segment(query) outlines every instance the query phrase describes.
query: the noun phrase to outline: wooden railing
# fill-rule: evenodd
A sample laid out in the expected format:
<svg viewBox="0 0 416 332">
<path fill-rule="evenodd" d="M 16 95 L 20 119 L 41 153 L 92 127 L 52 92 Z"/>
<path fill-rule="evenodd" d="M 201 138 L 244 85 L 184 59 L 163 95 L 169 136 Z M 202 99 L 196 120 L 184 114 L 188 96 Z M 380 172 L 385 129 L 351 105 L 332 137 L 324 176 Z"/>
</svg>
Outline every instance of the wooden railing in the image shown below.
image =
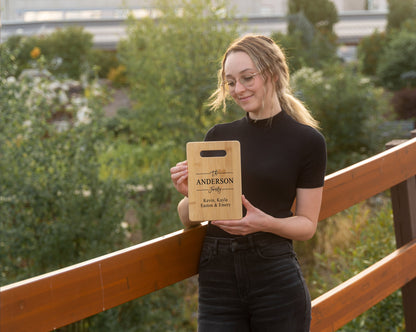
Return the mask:
<svg viewBox="0 0 416 332">
<path fill-rule="evenodd" d="M 2 287 L 0 293 L 0 332 L 37 331 L 48 331 L 77 321 L 185 279 L 196 274 L 201 247 L 206 228 L 206 223 L 193 229 L 180 231 L 94 259 L 33 278 Z M 416 331 L 416 318 L 413 312 L 416 307 L 416 269 L 416 188 L 415 180 L 416 168 L 416 137 L 373 157 L 326 177 L 320 221 L 375 195 L 391 188 L 396 236 L 399 249 L 354 277 L 313 301 L 311 331 L 335 331 L 398 289 L 402 287 L 403 301 L 407 331 Z"/>
</svg>

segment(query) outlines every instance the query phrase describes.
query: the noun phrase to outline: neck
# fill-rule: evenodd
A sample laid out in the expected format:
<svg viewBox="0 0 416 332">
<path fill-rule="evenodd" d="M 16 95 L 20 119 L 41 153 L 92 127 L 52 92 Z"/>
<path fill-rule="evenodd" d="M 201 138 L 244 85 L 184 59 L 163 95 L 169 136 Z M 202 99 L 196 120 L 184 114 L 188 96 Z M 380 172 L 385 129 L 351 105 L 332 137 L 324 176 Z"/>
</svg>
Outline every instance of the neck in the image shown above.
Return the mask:
<svg viewBox="0 0 416 332">
<path fill-rule="evenodd" d="M 260 120 L 269 118 L 273 117 L 282 111 L 281 106 L 277 98 L 278 97 L 276 97 L 268 108 L 263 102 L 263 106 L 260 112 L 252 113 L 251 111 L 248 115 L 250 119 L 255 120 Z"/>
</svg>

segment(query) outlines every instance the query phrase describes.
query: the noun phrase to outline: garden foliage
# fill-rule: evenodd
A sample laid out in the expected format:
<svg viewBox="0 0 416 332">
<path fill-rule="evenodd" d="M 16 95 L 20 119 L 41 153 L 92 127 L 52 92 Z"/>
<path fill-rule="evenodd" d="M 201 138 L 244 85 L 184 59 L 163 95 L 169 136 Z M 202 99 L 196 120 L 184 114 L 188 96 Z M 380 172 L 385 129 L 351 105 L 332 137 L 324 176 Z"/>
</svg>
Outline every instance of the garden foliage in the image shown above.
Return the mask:
<svg viewBox="0 0 416 332">
<path fill-rule="evenodd" d="M 319 3 L 300 0 L 288 1 L 288 28 L 286 34 L 281 32 L 273 33 L 272 37 L 284 50 L 286 54 L 290 69 L 293 72 L 305 66 L 315 68 L 322 68 L 329 62 L 335 61 L 336 57 L 336 36 L 333 30 L 333 26 L 338 20 L 338 15 L 335 7 L 332 2 L 325 0 L 319 1 Z"/>
<path fill-rule="evenodd" d="M 289 15 L 303 13 L 308 20 L 312 25 L 322 33 L 328 37 L 332 36 L 335 37 L 333 30 L 334 25 L 338 22 L 338 15 L 337 10 L 333 2 L 329 0 L 319 0 L 315 1 L 301 0 L 292 0 L 288 2 L 288 9 Z M 289 33 L 293 32 L 291 30 L 293 27 L 289 21 Z"/>
<path fill-rule="evenodd" d="M 357 54 L 359 61 L 360 71 L 365 75 L 371 76 L 375 76 L 380 58 L 383 52 L 384 48 L 387 43 L 387 37 L 385 32 L 380 32 L 376 30 L 370 35 L 361 39 L 358 46 L 357 50 Z"/>
<path fill-rule="evenodd" d="M 2 59 L 8 58 L 6 63 L 13 64 L 13 68 L 6 67 L 10 75 L 18 77 L 23 70 L 41 66 L 43 69 L 47 70 L 56 77 L 74 79 L 78 79 L 82 76 L 87 76 L 91 78 L 98 73 L 99 77 L 105 78 L 108 74 L 111 68 L 117 68 L 118 64 L 118 60 L 114 52 L 102 50 L 93 49 L 93 35 L 79 26 L 69 26 L 69 27 L 56 30 L 49 34 L 34 36 L 28 36 L 16 35 L 9 38 L 2 44 L 0 44 L 0 50 L 3 54 Z M 2 62 L 2 72 L 4 71 Z M 10 72 L 11 68 L 14 72 Z"/>
<path fill-rule="evenodd" d="M 121 248 L 125 242 L 121 225 L 124 207 L 123 190 L 118 181 L 108 178 L 104 180 L 99 177 L 100 166 L 98 159 L 102 146 L 103 132 L 100 127 L 101 120 L 100 103 L 97 99 L 101 93 L 94 84 L 76 82 L 71 80 L 60 81 L 45 77 L 33 76 L 20 79 L 11 76 L 1 78 L 0 91 L 1 120 L 0 125 L 0 227 L 0 260 L 2 284 L 9 283 L 73 264 Z"/>
<path fill-rule="evenodd" d="M 378 64 L 377 71 L 377 77 L 380 84 L 390 90 L 396 91 L 405 88 L 416 87 L 416 37 L 415 31 L 403 30 L 394 34 L 394 38 L 392 38 L 386 46 Z"/>
<path fill-rule="evenodd" d="M 331 173 L 369 157 L 379 151 L 384 143 L 380 141 L 381 136 L 379 130 L 379 126 L 384 120 L 383 116 L 387 113 L 386 101 L 382 95 L 382 90 L 374 87 L 370 80 L 360 75 L 347 66 L 337 65 L 331 65 L 322 70 L 316 70 L 306 67 L 299 70 L 292 76 L 293 86 L 299 98 L 304 102 L 319 121 L 323 133 L 326 138 L 327 143 L 328 161 L 327 174 Z"/>
<path fill-rule="evenodd" d="M 389 9 L 387 17 L 387 31 L 396 30 L 400 30 L 404 22 L 409 19 L 416 19 L 416 0 L 388 0 L 388 5 Z"/>
<path fill-rule="evenodd" d="M 314 297 L 324 293 L 369 267 L 388 255 L 396 249 L 392 217 L 392 208 L 387 195 L 383 194 L 364 202 L 356 205 L 330 218 L 318 226 L 317 243 L 314 252 L 315 257 L 313 269 L 307 272 L 308 277 Z M 367 331 L 405 331 L 402 302 L 400 291 L 397 291 L 343 327 L 338 330 L 344 332 Z"/>
</svg>

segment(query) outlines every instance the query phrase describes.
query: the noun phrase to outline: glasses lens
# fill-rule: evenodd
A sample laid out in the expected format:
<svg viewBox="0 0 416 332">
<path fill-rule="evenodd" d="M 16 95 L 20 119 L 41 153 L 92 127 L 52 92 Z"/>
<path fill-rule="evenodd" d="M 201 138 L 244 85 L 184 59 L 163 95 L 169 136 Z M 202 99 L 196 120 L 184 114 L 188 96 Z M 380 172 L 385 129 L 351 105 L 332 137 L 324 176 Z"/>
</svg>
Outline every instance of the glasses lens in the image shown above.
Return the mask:
<svg viewBox="0 0 416 332">
<path fill-rule="evenodd" d="M 240 81 L 246 88 L 249 88 L 253 86 L 255 81 L 255 76 L 258 74 L 256 73 L 241 78 Z"/>
<path fill-rule="evenodd" d="M 238 82 L 246 88 L 250 88 L 254 85 L 255 81 L 255 76 L 259 74 L 258 73 L 254 73 L 246 76 L 244 76 L 238 79 Z M 232 92 L 235 90 L 236 86 L 237 83 L 233 81 L 225 81 L 224 84 L 226 91 L 231 92 Z"/>
</svg>

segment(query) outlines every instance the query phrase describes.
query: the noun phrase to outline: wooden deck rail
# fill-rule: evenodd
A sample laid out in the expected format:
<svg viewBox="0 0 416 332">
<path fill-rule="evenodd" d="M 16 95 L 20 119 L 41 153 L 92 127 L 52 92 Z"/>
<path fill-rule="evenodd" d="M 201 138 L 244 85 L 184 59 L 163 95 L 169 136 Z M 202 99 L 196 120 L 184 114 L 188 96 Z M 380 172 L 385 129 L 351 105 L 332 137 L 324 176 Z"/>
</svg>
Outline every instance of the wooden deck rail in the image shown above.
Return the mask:
<svg viewBox="0 0 416 332">
<path fill-rule="evenodd" d="M 75 265 L 16 283 L 2 287 L 0 291 L 0 332 L 35 331 L 46 331 L 72 323 L 190 277 L 197 273 L 198 260 L 206 225 L 187 230 L 182 230 L 151 241 L 134 246 Z M 414 278 L 416 274 L 416 246 L 413 242 L 404 246 L 363 272 L 313 301 L 312 331 L 333 331 L 358 315 Z M 351 206 L 412 178 L 416 175 L 416 138 L 371 158 L 326 177 L 320 220 L 324 219 Z"/>
<path fill-rule="evenodd" d="M 311 332 L 318 332 L 335 331 L 373 306 L 403 286 L 410 280 L 416 277 L 416 241 L 413 241 L 397 250 L 352 278 L 312 301 L 312 317 Z M 381 331 L 384 327 L 380 326 Z M 414 331 L 407 329 L 408 332 Z"/>
</svg>

